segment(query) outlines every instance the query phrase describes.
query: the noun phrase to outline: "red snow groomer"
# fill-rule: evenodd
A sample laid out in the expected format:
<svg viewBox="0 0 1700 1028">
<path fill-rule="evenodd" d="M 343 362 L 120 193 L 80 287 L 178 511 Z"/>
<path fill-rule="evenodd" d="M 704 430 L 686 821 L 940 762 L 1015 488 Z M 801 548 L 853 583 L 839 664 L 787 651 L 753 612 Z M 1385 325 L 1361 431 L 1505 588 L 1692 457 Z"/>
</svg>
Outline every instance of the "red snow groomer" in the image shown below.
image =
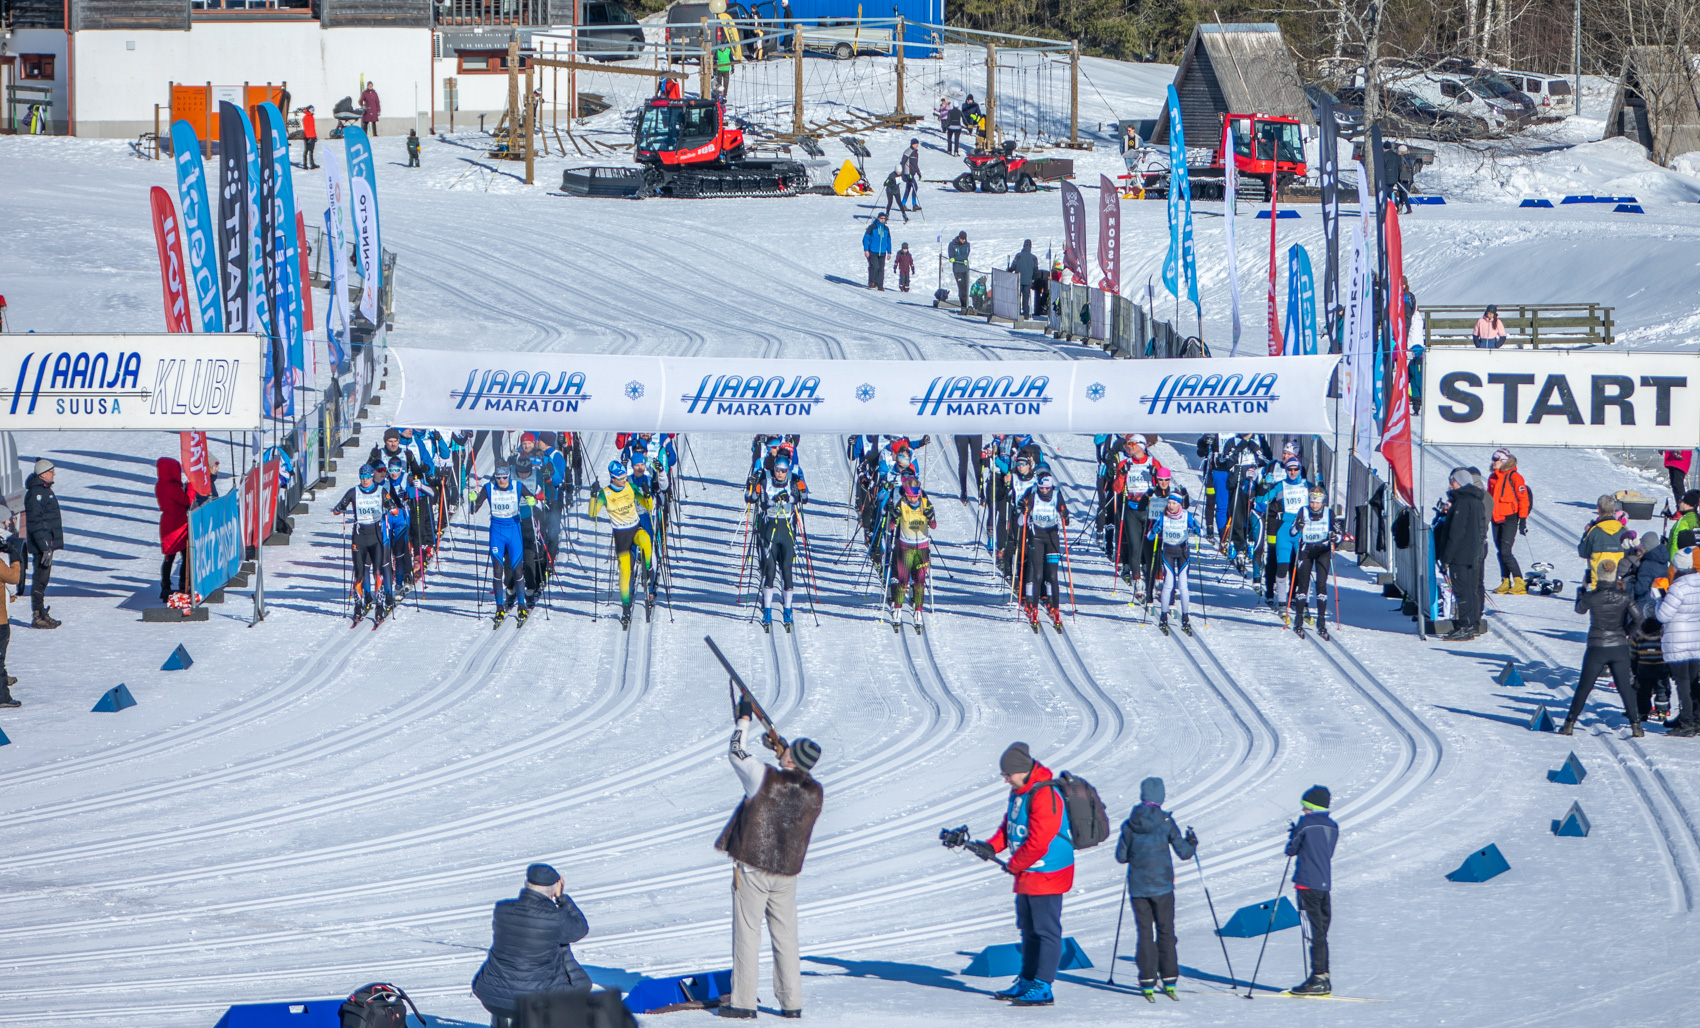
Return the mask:
<svg viewBox="0 0 1700 1028">
<path fill-rule="evenodd" d="M 642 108 L 635 132 L 635 158 L 643 168 L 643 194 L 678 197 L 793 195 L 809 187 L 808 169 L 799 161 L 786 159 L 777 154 L 755 153 L 746 148 L 743 129 L 726 126 L 723 100 L 660 97 L 651 98 Z"/>
<path fill-rule="evenodd" d="M 1262 114 L 1223 114 L 1221 133 L 1213 150 L 1189 147 L 1187 164 L 1192 196 L 1199 199 L 1221 199 L 1224 195 L 1229 126 L 1233 129 L 1233 157 L 1237 173 L 1237 197 L 1253 201 L 1268 201 L 1272 187 L 1287 188 L 1293 181 L 1303 179 L 1307 172 L 1300 121 L 1291 117 Z M 1127 154 L 1133 181 L 1143 187 L 1146 197 L 1166 198 L 1170 177 L 1166 162 L 1152 159 L 1160 148 L 1142 147 L 1139 152 L 1141 163 L 1135 168 L 1135 150 Z"/>
</svg>

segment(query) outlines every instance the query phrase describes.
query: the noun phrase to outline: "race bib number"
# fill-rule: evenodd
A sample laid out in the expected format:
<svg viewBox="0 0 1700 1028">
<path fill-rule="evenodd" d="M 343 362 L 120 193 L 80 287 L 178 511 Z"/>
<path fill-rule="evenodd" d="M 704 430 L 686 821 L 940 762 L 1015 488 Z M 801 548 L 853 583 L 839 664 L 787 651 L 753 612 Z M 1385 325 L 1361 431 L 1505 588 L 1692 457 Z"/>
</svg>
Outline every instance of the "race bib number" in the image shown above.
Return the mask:
<svg viewBox="0 0 1700 1028">
<path fill-rule="evenodd" d="M 1127 487 L 1129 494 L 1142 495 L 1150 490 L 1152 477 L 1150 462 L 1143 464 L 1129 464 L 1127 474 Z"/>
<path fill-rule="evenodd" d="M 492 486 L 490 494 L 490 502 L 492 517 L 511 518 L 518 517 L 519 495 L 517 486 L 511 486 L 505 491 Z"/>
<path fill-rule="evenodd" d="M 1307 511 L 1307 519 L 1302 530 L 1302 538 L 1305 543 L 1312 544 L 1325 542 L 1329 536 L 1329 526 L 1325 515 L 1319 520 L 1309 520 L 1311 513 Z"/>
<path fill-rule="evenodd" d="M 1290 513 L 1296 513 L 1305 507 L 1308 500 L 1309 488 L 1307 483 L 1301 481 L 1297 483 L 1282 483 L 1281 488 L 1281 497 L 1284 511 Z"/>
<path fill-rule="evenodd" d="M 1172 546 L 1179 546 L 1185 543 L 1188 535 L 1188 520 L 1184 513 L 1181 517 L 1173 518 L 1165 516 L 1162 523 L 1162 540 L 1165 545 Z"/>
<path fill-rule="evenodd" d="M 355 496 L 355 507 L 357 522 L 362 525 L 374 525 L 378 523 L 382 514 L 382 490 L 375 490 L 369 494 L 357 489 Z"/>
</svg>

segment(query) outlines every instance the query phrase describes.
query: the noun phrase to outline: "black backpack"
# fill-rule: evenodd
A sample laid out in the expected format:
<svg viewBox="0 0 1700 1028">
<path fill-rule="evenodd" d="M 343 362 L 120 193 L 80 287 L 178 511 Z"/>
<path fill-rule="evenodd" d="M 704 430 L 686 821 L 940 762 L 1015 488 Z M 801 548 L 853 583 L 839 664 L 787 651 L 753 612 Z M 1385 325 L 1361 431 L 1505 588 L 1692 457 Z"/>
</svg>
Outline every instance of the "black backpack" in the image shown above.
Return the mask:
<svg viewBox="0 0 1700 1028">
<path fill-rule="evenodd" d="M 354 992 L 339 1008 L 340 1028 L 407 1028 L 407 1010 L 410 1006 L 421 1025 L 426 1023 L 413 1001 L 398 987 L 383 983 L 372 983 Z"/>
<path fill-rule="evenodd" d="M 1088 849 L 1104 842 L 1111 834 L 1106 810 L 1096 789 L 1085 780 L 1063 770 L 1057 777 L 1041 784 L 1054 787 L 1064 801 L 1074 850 Z"/>
<path fill-rule="evenodd" d="M 518 1028 L 637 1028 L 637 1021 L 622 1001 L 621 992 L 613 989 L 595 992 L 567 992 L 530 994 L 520 997 L 517 1024 Z"/>
</svg>

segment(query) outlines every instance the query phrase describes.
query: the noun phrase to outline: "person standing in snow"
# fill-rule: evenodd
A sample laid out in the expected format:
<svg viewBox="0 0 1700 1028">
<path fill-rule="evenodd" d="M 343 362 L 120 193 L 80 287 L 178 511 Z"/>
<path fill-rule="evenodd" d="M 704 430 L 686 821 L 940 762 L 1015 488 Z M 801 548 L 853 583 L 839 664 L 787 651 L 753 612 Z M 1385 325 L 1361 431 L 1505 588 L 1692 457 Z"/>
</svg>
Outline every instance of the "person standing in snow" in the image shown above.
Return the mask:
<svg viewBox="0 0 1700 1028">
<path fill-rule="evenodd" d="M 1663 454 L 1663 464 L 1667 471 L 1671 490 L 1673 503 L 1679 501 L 1686 491 L 1685 480 L 1691 468 L 1693 451 L 1689 450 L 1674 451 L 1666 450 Z"/>
<path fill-rule="evenodd" d="M 1026 239 L 1020 252 L 1014 257 L 1006 270 L 1013 272 L 1017 275 L 1017 285 L 1020 298 L 1020 310 L 1023 320 L 1029 317 L 1030 309 L 1036 310 L 1036 307 L 1030 308 L 1030 304 L 1035 298 L 1030 287 L 1036 276 L 1038 265 L 1038 260 L 1032 249 L 1032 240 Z"/>
<path fill-rule="evenodd" d="M 1290 828 L 1285 854 L 1296 859 L 1292 879 L 1301 909 L 1311 925 L 1310 973 L 1306 981 L 1289 991 L 1298 995 L 1324 996 L 1331 994 L 1330 955 L 1327 938 L 1331 923 L 1332 857 L 1338 842 L 1339 828 L 1329 815 L 1331 796 L 1327 787 L 1316 785 L 1305 792 L 1301 802 L 1305 812 Z"/>
<path fill-rule="evenodd" d="M 186 551 L 189 537 L 188 514 L 193 498 L 184 482 L 180 463 L 176 458 L 163 457 L 156 460 L 157 480 L 153 488 L 160 511 L 159 527 L 162 555 L 160 602 L 168 602 L 172 593 L 171 584 L 172 567 L 178 556 L 182 555 L 178 592 L 190 593 L 188 556 Z"/>
<path fill-rule="evenodd" d="M 1493 592 L 1497 594 L 1526 594 L 1527 588 L 1518 562 L 1513 552 L 1517 534 L 1527 534 L 1526 522 L 1531 512 L 1531 497 L 1525 481 L 1518 470 L 1516 458 L 1509 450 L 1501 448 L 1493 452 L 1488 481 L 1488 493 L 1491 498 L 1492 531 L 1503 581 Z"/>
<path fill-rule="evenodd" d="M 368 82 L 360 97 L 360 104 L 362 111 L 362 127 L 369 135 L 374 137 L 378 134 L 377 127 L 381 110 L 381 105 L 379 97 L 375 89 L 375 83 Z"/>
<path fill-rule="evenodd" d="M 965 229 L 948 245 L 947 254 L 951 264 L 951 268 L 957 287 L 960 312 L 965 314 L 968 310 L 969 264 L 971 249 Z"/>
<path fill-rule="evenodd" d="M 1616 498 L 1610 495 L 1600 495 L 1597 501 L 1597 515 L 1586 527 L 1577 548 L 1578 556 L 1587 561 L 1589 575 L 1596 573 L 1600 563 L 1607 559 L 1620 563 L 1628 547 L 1628 531 L 1627 519 L 1619 515 Z"/>
<path fill-rule="evenodd" d="M 1194 858 L 1198 841 L 1190 827 L 1184 836 L 1171 815 L 1160 807 L 1165 797 L 1165 785 L 1160 777 L 1147 777 L 1140 785 L 1141 800 L 1121 827 L 1115 857 L 1118 863 L 1126 864 L 1128 893 L 1135 916 L 1137 938 L 1136 957 L 1142 994 L 1152 1002 L 1160 976 L 1164 994 L 1176 1001 L 1179 972 L 1174 927 L 1175 908 L 1174 873 L 1170 850 L 1183 861 Z"/>
<path fill-rule="evenodd" d="M 408 167 L 420 168 L 420 141 L 416 131 L 410 128 L 406 142 L 408 157 Z"/>
<path fill-rule="evenodd" d="M 1479 348 L 1498 348 L 1503 345 L 1508 335 L 1508 331 L 1499 316 L 1496 305 L 1488 305 L 1481 318 L 1477 321 L 1473 333 L 1473 344 Z"/>
<path fill-rule="evenodd" d="M 319 167 L 316 162 L 315 150 L 318 139 L 316 120 L 313 106 L 309 105 L 303 108 L 301 112 L 301 120 L 304 146 L 303 169 L 315 169 Z"/>
<path fill-rule="evenodd" d="M 1444 538 L 1436 541 L 1438 559 L 1448 568 L 1448 575 L 1456 600 L 1455 629 L 1444 638 L 1454 642 L 1471 640 L 1487 631 L 1481 624 L 1485 601 L 1483 574 L 1488 526 L 1483 490 L 1474 484 L 1469 468 L 1460 468 L 1452 471 Z"/>
<path fill-rule="evenodd" d="M 720 1017 L 754 1019 L 756 1015 L 761 927 L 765 918 L 772 945 L 774 994 L 786 1018 L 801 1018 L 802 1004 L 796 905 L 796 889 L 814 827 L 824 805 L 824 790 L 810 773 L 822 754 L 818 744 L 804 737 L 788 743 L 771 733 L 762 740 L 776 753 L 777 767 L 750 753 L 753 706 L 746 696 L 738 701 L 728 757 L 743 788 L 743 798 L 714 845 L 733 859 L 733 950 L 732 993 L 719 1008 Z"/>
<path fill-rule="evenodd" d="M 957 155 L 960 151 L 964 119 L 962 110 L 954 105 L 950 105 L 942 118 L 942 125 L 946 139 L 947 155 Z"/>
<path fill-rule="evenodd" d="M 1051 771 L 1032 757 L 1027 743 L 1013 742 L 1000 757 L 1000 772 L 1010 790 L 1005 819 L 990 840 L 966 843 L 967 850 L 987 860 L 1007 848 L 1012 851 L 1004 869 L 1013 876 L 1017 923 L 1021 936 L 1022 968 L 1011 987 L 993 994 L 996 999 L 1010 1001 L 1013 1006 L 1049 1006 L 1054 1003 L 1053 984 L 1060 961 L 1063 935 L 1061 920 L 1063 897 L 1073 886 L 1075 857 L 1065 803 Z"/>
<path fill-rule="evenodd" d="M 35 462 L 33 472 L 25 482 L 24 534 L 34 557 L 31 597 L 33 615 L 32 628 L 55 629 L 63 623 L 50 616 L 50 608 L 44 603 L 55 551 L 65 548 L 64 535 L 59 503 L 53 489 L 56 473 L 55 466 L 44 457 Z"/>
<path fill-rule="evenodd" d="M 9 535 L 0 551 L 0 602 L 0 708 L 18 708 L 23 704 L 10 693 L 10 687 L 18 682 L 15 677 L 9 675 L 6 664 L 6 656 L 9 645 L 10 631 L 7 608 L 6 586 L 20 583 L 23 570 L 23 541 L 17 537 L 14 526 L 15 518 L 11 509 L 0 502 L 0 524 Z"/>
<path fill-rule="evenodd" d="M 863 246 L 868 268 L 868 288 L 884 291 L 884 274 L 886 258 L 891 252 L 891 242 L 886 213 L 879 214 L 865 231 L 863 238 Z"/>
<path fill-rule="evenodd" d="M 492 1016 L 492 1028 L 516 1028 L 521 999 L 529 994 L 568 992 L 587 994 L 593 989 L 590 977 L 572 954 L 571 945 L 590 934 L 586 917 L 567 894 L 557 870 L 545 863 L 528 866 L 525 883 L 518 897 L 495 903 L 492 926 L 493 938 L 485 961 L 472 981 L 472 991 Z"/>
<path fill-rule="evenodd" d="M 1571 735 L 1584 707 L 1585 702 L 1601 673 L 1608 669 L 1622 702 L 1634 737 L 1643 736 L 1633 684 L 1629 633 L 1640 623 L 1634 609 L 1633 596 L 1618 577 L 1618 562 L 1609 558 L 1598 562 L 1593 588 L 1578 588 L 1574 604 L 1575 613 L 1589 615 L 1590 622 L 1580 675 L 1572 702 L 1559 734 Z"/>
<path fill-rule="evenodd" d="M 907 242 L 904 242 L 894 259 L 894 265 L 899 275 L 899 287 L 902 292 L 910 292 L 910 282 L 914 267 L 914 259 Z"/>
</svg>

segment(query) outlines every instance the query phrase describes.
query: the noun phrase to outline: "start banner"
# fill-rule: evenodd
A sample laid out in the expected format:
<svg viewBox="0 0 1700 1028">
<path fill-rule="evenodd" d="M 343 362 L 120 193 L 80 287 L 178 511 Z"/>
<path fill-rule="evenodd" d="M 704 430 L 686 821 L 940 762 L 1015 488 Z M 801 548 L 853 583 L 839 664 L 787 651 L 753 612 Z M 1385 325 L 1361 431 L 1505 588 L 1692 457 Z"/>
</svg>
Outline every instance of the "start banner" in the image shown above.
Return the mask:
<svg viewBox="0 0 1700 1028">
<path fill-rule="evenodd" d="M 1605 349 L 1537 351 L 1524 350 L 1431 348 L 1426 355 L 1425 379 L 1434 384 L 1433 405 L 1424 418 L 1424 442 L 1490 446 L 1554 446 L 1689 449 L 1700 445 L 1700 358 L 1692 354 L 1611 352 Z"/>
<path fill-rule="evenodd" d="M 246 334 L 179 334 L 149 335 L 15 335 L 0 355 L 0 430 L 148 430 L 249 431 L 260 427 L 260 338 Z"/>
<path fill-rule="evenodd" d="M 512 353 L 391 348 L 402 370 L 403 389 L 392 423 L 436 428 L 589 431 L 839 433 L 926 433 L 1271 432 L 1309 434 L 1331 431 L 1325 399 L 1337 357 L 1142 360 L 964 361 L 852 361 Z"/>
</svg>

